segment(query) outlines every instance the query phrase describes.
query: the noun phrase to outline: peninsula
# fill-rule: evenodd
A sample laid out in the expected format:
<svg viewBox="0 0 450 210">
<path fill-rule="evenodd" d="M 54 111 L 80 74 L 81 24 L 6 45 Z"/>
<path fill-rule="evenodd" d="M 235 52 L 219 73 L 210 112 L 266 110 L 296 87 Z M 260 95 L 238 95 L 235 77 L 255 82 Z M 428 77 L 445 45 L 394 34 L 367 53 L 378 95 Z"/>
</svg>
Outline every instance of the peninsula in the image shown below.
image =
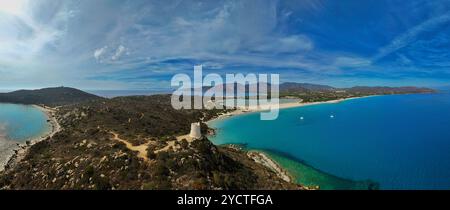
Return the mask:
<svg viewBox="0 0 450 210">
<path fill-rule="evenodd" d="M 288 174 L 267 156 L 241 150 L 231 146 L 221 146 L 213 145 L 204 134 L 208 133 L 206 122 L 226 113 L 226 110 L 174 110 L 170 104 L 170 95 L 137 96 L 119 97 L 107 99 L 70 88 L 61 87 L 32 91 L 18 91 L 0 95 L 0 102 L 35 104 L 50 110 L 49 115 L 54 128 L 52 132 L 43 139 L 27 146 L 20 158 L 10 161 L 5 170 L 0 173 L 0 189 L 184 189 L 306 189 L 301 185 L 294 183 Z M 299 98 L 306 102 L 326 101 L 331 98 L 320 98 L 324 94 L 329 95 L 333 93 L 337 99 L 368 95 L 432 92 L 434 90 L 419 88 L 374 88 L 355 88 L 346 90 L 345 97 L 340 96 L 342 90 L 310 90 L 303 92 L 289 84 L 289 89 L 281 89 L 283 97 Z M 201 138 L 188 138 L 192 124 L 199 122 Z"/>
</svg>

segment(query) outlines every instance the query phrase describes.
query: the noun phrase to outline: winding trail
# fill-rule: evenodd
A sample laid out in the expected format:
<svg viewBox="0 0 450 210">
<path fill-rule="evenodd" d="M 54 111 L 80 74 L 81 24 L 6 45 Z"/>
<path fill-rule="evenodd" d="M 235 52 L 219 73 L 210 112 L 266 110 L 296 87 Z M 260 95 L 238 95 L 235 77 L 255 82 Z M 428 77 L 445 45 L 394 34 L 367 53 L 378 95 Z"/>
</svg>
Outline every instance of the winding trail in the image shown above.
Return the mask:
<svg viewBox="0 0 450 210">
<path fill-rule="evenodd" d="M 147 156 L 147 149 L 150 143 L 150 142 L 137 146 L 133 146 L 130 142 L 119 137 L 119 134 L 111 131 L 110 132 L 113 136 L 113 140 L 115 140 L 124 143 L 128 149 L 134 151 L 138 152 L 138 157 L 144 159 L 145 161 L 149 161 L 148 157 Z"/>
<path fill-rule="evenodd" d="M 163 151 L 167 151 L 170 147 L 175 148 L 175 143 L 177 142 L 181 142 L 181 140 L 186 139 L 188 143 L 192 143 L 192 142 L 197 139 L 191 138 L 189 134 L 185 135 L 184 135 L 176 137 L 176 140 L 170 141 L 168 141 L 166 146 L 158 150 L 157 150 L 153 152 L 158 153 Z"/>
<path fill-rule="evenodd" d="M 113 135 L 113 140 L 118 141 L 125 144 L 128 150 L 139 152 L 138 153 L 138 157 L 143 159 L 146 161 L 150 161 L 148 158 L 148 154 L 147 150 L 148 146 L 152 143 L 150 141 L 146 143 L 136 146 L 133 145 L 133 144 L 126 140 L 119 137 L 119 134 L 116 133 L 112 131 L 108 132 Z M 187 135 L 178 136 L 176 140 L 170 141 L 168 141 L 166 146 L 160 149 L 154 151 L 155 154 L 165 151 L 169 150 L 171 147 L 175 149 L 175 143 L 185 139 L 189 142 L 187 143 L 192 143 L 195 139 L 191 137 L 190 137 L 188 133 Z"/>
</svg>

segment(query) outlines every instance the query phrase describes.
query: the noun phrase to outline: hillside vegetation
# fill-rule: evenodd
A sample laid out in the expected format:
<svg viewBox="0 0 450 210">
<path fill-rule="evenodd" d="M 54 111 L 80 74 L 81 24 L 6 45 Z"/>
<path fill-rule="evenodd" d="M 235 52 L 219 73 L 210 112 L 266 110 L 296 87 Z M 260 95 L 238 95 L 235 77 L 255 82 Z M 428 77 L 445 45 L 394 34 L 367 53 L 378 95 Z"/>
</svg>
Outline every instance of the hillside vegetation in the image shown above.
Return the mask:
<svg viewBox="0 0 450 210">
<path fill-rule="evenodd" d="M 175 110 L 170 107 L 170 95 L 158 95 L 156 96 L 123 97 L 60 107 L 57 116 L 64 130 L 59 133 L 52 138 L 32 146 L 25 158 L 17 164 L 0 175 L 0 188 L 9 189 L 300 189 L 300 186 L 286 182 L 277 177 L 275 173 L 247 157 L 246 153 L 232 148 L 214 146 L 206 138 L 189 142 L 185 140 L 178 141 L 171 147 L 164 151 L 156 152 L 166 147 L 168 143 L 175 140 L 177 136 L 187 134 L 190 128 L 190 123 L 213 117 L 221 111 Z M 134 145 L 147 144 L 148 160 L 138 158 L 136 152 L 129 150 L 123 143 L 113 140 L 112 132 L 119 134 L 121 139 L 126 139 Z"/>
<path fill-rule="evenodd" d="M 78 103 L 95 100 L 102 99 L 101 97 L 91 94 L 82 91 L 77 89 L 65 87 L 56 87 L 52 88 L 47 88 L 35 90 L 20 90 L 8 93 L 0 93 L 0 103 L 8 103 L 31 104 L 43 104 L 49 106 L 57 106 Z"/>
<path fill-rule="evenodd" d="M 301 186 L 283 181 L 271 170 L 249 158 L 246 152 L 230 147 L 213 145 L 206 137 L 199 140 L 189 141 L 182 136 L 189 133 L 191 123 L 210 120 L 225 110 L 174 110 L 170 104 L 170 95 L 139 96 L 121 97 L 106 99 L 71 88 L 60 87 L 29 91 L 17 91 L 0 95 L 0 102 L 31 104 L 41 104 L 57 107 L 55 115 L 63 130 L 55 135 L 30 147 L 24 158 L 7 166 L 6 170 L 0 173 L 0 189 L 7 189 L 302 189 Z M 419 93 L 434 92 L 430 89 L 410 87 L 395 88 L 383 87 L 358 87 L 343 89 L 303 83 L 284 83 L 281 87 L 281 96 L 299 98 L 306 102 L 328 100 L 369 95 Z M 202 133 L 208 132 L 207 126 L 202 124 Z M 138 148 L 134 150 L 129 147 Z"/>
<path fill-rule="evenodd" d="M 319 85 L 304 83 L 284 83 L 280 85 L 280 97 L 285 98 L 296 98 L 300 99 L 304 102 L 310 102 L 327 101 L 332 100 L 366 96 L 375 95 L 407 94 L 420 93 L 432 93 L 436 91 L 428 88 L 410 87 L 375 87 L 359 86 L 348 88 L 336 88 L 329 86 Z"/>
</svg>

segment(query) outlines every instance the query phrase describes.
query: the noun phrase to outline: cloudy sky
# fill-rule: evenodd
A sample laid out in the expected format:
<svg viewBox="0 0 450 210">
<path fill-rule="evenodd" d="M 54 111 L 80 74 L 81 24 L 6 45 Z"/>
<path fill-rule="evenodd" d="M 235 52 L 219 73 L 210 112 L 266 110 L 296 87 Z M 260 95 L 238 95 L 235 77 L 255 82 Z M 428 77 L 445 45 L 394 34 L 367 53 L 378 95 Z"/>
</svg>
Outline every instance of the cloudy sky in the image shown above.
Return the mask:
<svg viewBox="0 0 450 210">
<path fill-rule="evenodd" d="M 167 89 L 172 76 L 177 73 L 191 73 L 194 65 L 203 64 L 205 73 L 279 73 L 282 81 L 309 82 L 339 86 L 364 85 L 405 85 L 434 86 L 450 84 L 450 0 L 387 0 L 340 0 L 262 1 L 254 0 L 242 1 L 122 0 L 0 0 L 0 88 L 6 89 L 43 87 L 64 85 L 85 89 Z"/>
</svg>

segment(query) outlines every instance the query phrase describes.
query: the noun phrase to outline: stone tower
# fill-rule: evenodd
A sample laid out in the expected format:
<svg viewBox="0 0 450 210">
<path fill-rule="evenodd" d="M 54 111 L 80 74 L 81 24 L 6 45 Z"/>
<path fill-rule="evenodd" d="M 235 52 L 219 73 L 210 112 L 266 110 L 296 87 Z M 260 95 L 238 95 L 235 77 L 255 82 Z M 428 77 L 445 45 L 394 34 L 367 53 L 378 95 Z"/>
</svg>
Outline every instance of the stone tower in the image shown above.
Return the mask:
<svg viewBox="0 0 450 210">
<path fill-rule="evenodd" d="M 191 126 L 190 137 L 194 139 L 198 139 L 201 138 L 202 135 L 201 134 L 200 123 L 198 122 L 196 123 L 192 123 Z"/>
</svg>

